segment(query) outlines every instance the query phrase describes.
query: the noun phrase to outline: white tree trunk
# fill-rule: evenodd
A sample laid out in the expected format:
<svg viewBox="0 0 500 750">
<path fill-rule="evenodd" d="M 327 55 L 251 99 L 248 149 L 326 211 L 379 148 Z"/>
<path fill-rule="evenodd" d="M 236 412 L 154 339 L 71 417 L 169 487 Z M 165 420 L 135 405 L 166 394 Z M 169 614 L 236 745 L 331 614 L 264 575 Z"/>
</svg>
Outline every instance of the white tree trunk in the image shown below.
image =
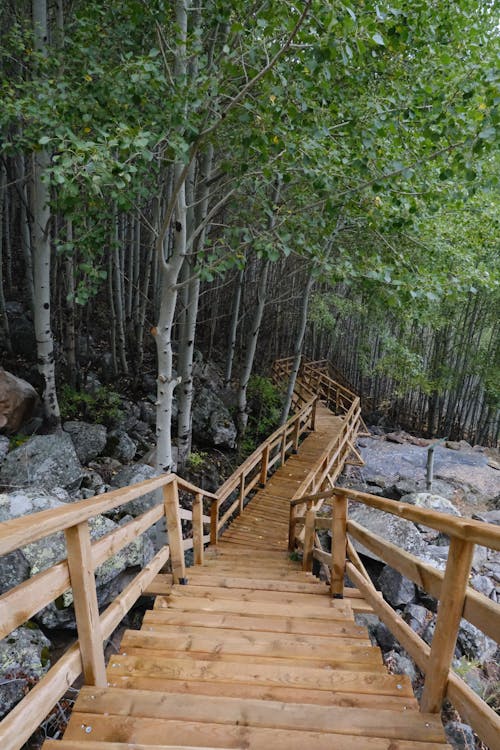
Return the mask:
<svg viewBox="0 0 500 750">
<path fill-rule="evenodd" d="M 3 217 L 5 201 L 4 200 L 4 194 L 6 190 L 7 177 L 5 165 L 2 163 L 0 170 L 0 323 L 3 330 L 4 341 L 6 350 L 10 352 L 11 348 L 9 325 L 5 307 L 3 268 Z M 10 220 L 7 215 L 6 223 Z"/>
<path fill-rule="evenodd" d="M 247 345 L 245 359 L 240 379 L 237 402 L 237 424 L 239 440 L 243 437 L 248 423 L 247 402 L 247 389 L 253 367 L 258 337 L 263 317 L 266 298 L 267 279 L 271 262 L 267 259 L 264 263 L 259 280 L 257 301 Z"/>
<path fill-rule="evenodd" d="M 294 348 L 294 358 L 287 388 L 287 391 L 279 424 L 283 424 L 287 421 L 296 381 L 300 366 L 303 342 L 307 323 L 307 319 L 309 300 L 312 287 L 314 282 L 312 266 L 307 278 L 302 300 L 300 321 Z"/>
<path fill-rule="evenodd" d="M 224 383 L 226 389 L 229 388 L 231 378 L 234 359 L 236 348 L 237 333 L 244 275 L 244 268 L 238 272 L 236 279 L 236 286 L 234 294 L 231 314 L 231 318 L 228 338 L 227 355 Z"/>
<path fill-rule="evenodd" d="M 192 408 L 194 392 L 193 375 L 193 360 L 197 318 L 199 302 L 200 284 L 196 260 L 187 266 L 187 273 L 192 275 L 189 279 L 185 301 L 186 305 L 182 335 L 179 342 L 179 374 L 181 378 L 178 402 L 178 462 L 179 468 L 183 468 L 189 456 L 192 443 Z M 213 158 L 213 148 L 210 144 L 201 159 L 199 179 L 199 189 L 197 193 L 197 208 L 191 226 L 191 233 L 195 231 L 207 218 L 209 196 L 208 179 L 211 173 Z M 191 249 L 195 259 L 199 248 L 203 247 L 208 227 L 206 223 Z"/>
<path fill-rule="evenodd" d="M 157 435 L 156 466 L 159 471 L 168 472 L 172 470 L 173 466 L 171 431 L 173 394 L 178 381 L 173 371 L 172 333 L 177 297 L 177 283 L 186 252 L 186 225 L 187 213 L 185 197 L 185 186 L 182 185 L 177 196 L 174 218 L 174 246 L 172 256 L 163 266 L 161 273 L 161 296 L 159 322 L 153 333 L 156 340 L 158 364 L 156 437 Z M 182 171 L 183 165 L 176 165 L 176 179 Z"/>
<path fill-rule="evenodd" d="M 34 289 L 34 323 L 37 346 L 38 369 L 44 381 L 43 402 L 45 416 L 49 426 L 58 426 L 60 422 L 60 414 L 56 390 L 54 351 L 51 324 L 50 272 L 51 254 L 49 225 L 51 217 L 50 206 L 50 192 L 47 184 L 44 180 L 50 163 L 49 153 L 43 149 L 33 154 L 32 230 L 33 271 Z M 46 53 L 48 37 L 47 8 L 45 0 L 33 0 L 32 6 L 33 14 L 35 48 L 42 53 Z"/>
</svg>

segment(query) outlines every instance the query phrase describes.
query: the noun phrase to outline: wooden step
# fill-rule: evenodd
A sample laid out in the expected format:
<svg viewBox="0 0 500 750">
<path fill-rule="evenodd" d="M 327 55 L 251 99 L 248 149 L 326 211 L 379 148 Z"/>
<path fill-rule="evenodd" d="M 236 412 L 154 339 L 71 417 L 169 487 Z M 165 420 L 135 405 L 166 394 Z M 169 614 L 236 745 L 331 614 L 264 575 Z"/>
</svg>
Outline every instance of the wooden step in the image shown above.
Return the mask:
<svg viewBox="0 0 500 750">
<path fill-rule="evenodd" d="M 190 568 L 187 572 L 189 585 L 193 584 L 197 586 L 210 587 L 246 589 L 260 589 L 268 591 L 275 591 L 297 593 L 305 593 L 313 595 L 323 595 L 328 594 L 328 588 L 326 584 L 317 579 L 313 579 L 309 582 L 281 580 L 250 578 L 218 575 L 214 572 L 213 574 L 206 574 L 201 567 L 199 568 Z M 165 583 L 170 583 L 170 576 Z"/>
<path fill-rule="evenodd" d="M 122 638 L 121 652 L 111 658 L 107 670 L 108 688 L 82 688 L 63 740 L 44 744 L 44 750 L 285 750 L 437 750 L 447 746 L 439 716 L 421 715 L 407 676 L 387 674 L 379 649 L 372 647 L 366 629 L 355 624 L 353 612 L 371 611 L 358 590 L 346 588 L 344 600 L 332 599 L 327 585 L 301 569 L 301 564 L 291 558 L 287 548 L 290 502 L 332 445 L 343 423 L 319 402 L 317 406 L 317 430 L 302 442 L 299 454 L 289 458 L 223 531 L 218 544 L 205 549 L 204 564 L 186 569 L 187 585 L 172 585 L 172 575 L 159 574 L 148 589 L 158 594 L 153 609 L 145 613 L 141 630 L 127 630 Z"/>
<path fill-rule="evenodd" d="M 362 708 L 384 708 L 398 710 L 418 710 L 418 704 L 415 698 L 404 696 L 348 693 L 340 691 L 328 691 L 305 688 L 274 686 L 243 683 L 239 684 L 219 682 L 214 683 L 193 680 L 187 681 L 151 676 L 130 676 L 116 675 L 109 678 L 109 686 L 114 687 L 159 691 L 165 693 L 178 693 L 194 695 L 209 695 L 244 698 L 290 702 L 300 702 L 305 704 Z"/>
<path fill-rule="evenodd" d="M 174 624 L 160 622 L 150 618 L 143 623 L 141 630 L 131 632 L 149 632 L 181 635 L 185 637 L 192 636 L 202 636 L 227 640 L 243 637 L 246 643 L 275 643 L 278 637 L 276 632 L 263 630 L 257 631 L 241 631 L 241 621 L 238 629 L 197 626 L 190 624 L 188 628 Z M 364 628 L 355 625 L 352 629 L 342 628 L 345 632 L 332 633 L 327 636 L 308 635 L 282 634 L 280 639 L 290 643 L 293 649 L 297 648 L 300 656 L 300 650 L 304 648 L 311 649 L 326 649 L 326 653 L 334 651 L 346 645 L 354 645 L 370 647 L 371 643 Z"/>
<path fill-rule="evenodd" d="M 176 658 L 164 658 L 157 654 L 150 657 L 141 654 L 112 656 L 107 671 L 109 682 L 117 676 L 154 676 L 166 679 L 187 680 L 196 680 L 239 684 L 245 683 L 279 687 L 283 686 L 352 693 L 376 693 L 380 695 L 389 695 L 400 694 L 406 697 L 412 697 L 411 683 L 406 675 L 392 675 L 370 671 L 339 669 L 327 669 L 300 665 L 280 664 L 276 660 L 271 663 L 236 662 L 216 661 L 204 659 L 188 659 L 180 655 Z"/>
<path fill-rule="evenodd" d="M 124 718 L 130 716 L 163 721 L 173 720 L 198 723 L 279 729 L 298 731 L 318 732 L 339 735 L 358 735 L 364 737 L 382 737 L 440 743 L 444 742 L 444 730 L 439 716 L 412 711 L 380 709 L 366 709 L 360 710 L 344 707 L 313 706 L 309 704 L 291 703 L 210 696 L 196 696 L 185 694 L 164 694 L 158 692 L 113 688 L 105 689 L 83 688 L 74 709 L 75 713 Z"/>
<path fill-rule="evenodd" d="M 217 627 L 248 632 L 262 631 L 277 633 L 287 633 L 295 635 L 343 636 L 356 637 L 359 633 L 360 637 L 367 637 L 366 630 L 357 626 L 351 618 L 316 620 L 310 620 L 304 617 L 297 616 L 293 617 L 277 616 L 263 618 L 255 615 L 250 607 L 244 613 L 212 612 L 198 610 L 186 611 L 169 608 L 158 608 L 146 612 L 143 622 L 153 624 L 170 624 L 185 627 L 193 626 L 202 627 Z"/>
<path fill-rule="evenodd" d="M 183 634 L 166 631 L 157 631 L 148 628 L 141 630 L 127 630 L 123 635 L 121 649 L 130 654 L 130 648 L 139 648 L 188 652 L 204 652 L 216 655 L 233 654 L 249 656 L 260 656 L 290 659 L 322 661 L 329 664 L 356 663 L 379 666 L 383 665 L 380 649 L 372 646 L 349 644 L 344 640 L 336 639 L 335 643 L 330 642 L 330 648 L 326 647 L 324 640 L 315 642 L 305 640 L 281 638 L 260 638 L 260 634 L 236 634 L 226 630 L 223 635 L 218 631 L 193 632 L 192 628 Z"/>
<path fill-rule="evenodd" d="M 438 750 L 444 748 L 442 743 L 424 743 L 412 740 L 398 740 L 376 737 L 360 739 L 360 735 L 330 734 L 318 732 L 297 731 L 227 725 L 205 722 L 199 723 L 145 718 L 104 716 L 90 714 L 76 713 L 69 722 L 65 737 L 81 740 L 87 727 L 91 727 L 95 739 L 114 741 L 117 737 L 126 742 L 134 743 L 125 746 L 125 750 L 138 750 L 157 741 L 159 737 L 168 737 L 170 742 L 179 743 L 181 747 L 191 746 L 199 748 L 228 747 L 249 750 L 303 750 L 308 747 L 317 750 L 331 750 L 336 747 L 346 750 L 361 750 L 365 748 L 372 750 Z M 163 746 L 155 744 L 153 749 L 162 750 Z M 89 746 L 84 742 L 80 750 L 85 750 Z M 109 750 L 109 745 L 105 746 L 105 750 Z"/>
<path fill-rule="evenodd" d="M 237 614 L 246 614 L 251 609 L 252 614 L 267 617 L 287 617 L 292 618 L 297 615 L 297 605 L 275 604 L 268 602 L 252 602 L 251 608 L 246 602 L 236 601 L 222 598 L 211 600 L 200 597 L 186 595 L 181 597 L 165 596 L 158 596 L 154 605 L 155 609 L 160 610 L 168 608 L 186 611 L 223 612 Z M 352 609 L 346 600 L 330 600 L 328 608 L 311 604 L 305 605 L 300 608 L 300 615 L 305 619 L 341 620 L 352 619 Z"/>
</svg>

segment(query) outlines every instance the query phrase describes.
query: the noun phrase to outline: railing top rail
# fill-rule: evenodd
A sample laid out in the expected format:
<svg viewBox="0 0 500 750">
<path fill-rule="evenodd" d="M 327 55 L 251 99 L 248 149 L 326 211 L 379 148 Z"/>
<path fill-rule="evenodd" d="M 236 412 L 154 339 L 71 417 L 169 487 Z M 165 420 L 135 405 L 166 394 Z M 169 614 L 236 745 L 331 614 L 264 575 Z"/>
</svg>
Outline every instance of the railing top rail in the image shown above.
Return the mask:
<svg viewBox="0 0 500 750">
<path fill-rule="evenodd" d="M 331 490 L 303 497 L 293 501 L 293 504 L 301 504 L 311 501 L 342 495 L 366 505 L 416 523 L 422 524 L 451 536 L 457 537 L 496 550 L 500 550 L 500 527 L 483 522 L 464 518 L 460 518 L 436 511 L 385 498 L 340 487 L 336 487 Z"/>
<path fill-rule="evenodd" d="M 325 453 L 317 459 L 316 463 L 311 468 L 309 475 L 298 489 L 290 502 L 291 506 L 300 505 L 306 503 L 308 499 L 314 499 L 318 500 L 322 498 L 323 493 L 318 493 L 305 497 L 300 497 L 300 493 L 303 492 L 303 487 L 309 484 L 311 476 L 316 476 L 319 472 L 324 463 L 325 455 L 329 454 L 336 444 L 340 447 L 346 443 L 349 439 L 349 434 L 353 431 L 354 427 L 349 418 L 356 413 L 357 404 L 354 402 L 346 415 L 341 431 L 331 439 L 329 443 L 325 448 Z M 328 490 L 326 496 L 331 496 L 331 490 Z"/>
<path fill-rule="evenodd" d="M 51 509 L 20 517 L 11 519 L 0 524 L 0 556 L 6 554 L 49 535 L 76 525 L 85 521 L 92 517 L 105 513 L 146 494 L 161 488 L 176 480 L 185 489 L 213 499 L 217 497 L 179 478 L 173 472 L 132 485 L 126 488 L 120 488 L 100 496 L 75 502 L 61 508 Z"/>
<path fill-rule="evenodd" d="M 177 483 L 180 488 L 190 492 L 193 494 L 202 494 L 204 498 L 214 501 L 218 500 L 218 495 L 210 492 L 206 490 L 200 488 L 186 480 L 178 476 L 177 477 Z"/>
<path fill-rule="evenodd" d="M 350 398 L 356 397 L 356 394 L 352 390 L 338 382 L 323 371 L 318 369 L 315 365 L 317 363 L 312 363 L 306 362 L 303 369 L 308 370 L 318 375 L 319 382 L 330 383 L 338 391 L 342 393 L 346 396 Z"/>
</svg>

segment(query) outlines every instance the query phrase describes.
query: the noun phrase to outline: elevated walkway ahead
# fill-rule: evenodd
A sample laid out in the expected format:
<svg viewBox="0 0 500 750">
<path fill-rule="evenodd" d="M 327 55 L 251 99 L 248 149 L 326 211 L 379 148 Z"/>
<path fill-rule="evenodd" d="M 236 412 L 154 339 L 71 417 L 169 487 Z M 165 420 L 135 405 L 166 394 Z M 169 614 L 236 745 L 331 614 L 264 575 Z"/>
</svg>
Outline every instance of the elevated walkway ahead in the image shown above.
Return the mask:
<svg viewBox="0 0 500 750">
<path fill-rule="evenodd" d="M 281 750 L 352 748 L 420 750 L 443 747 L 444 735 L 439 717 L 420 714 L 408 677 L 388 674 L 379 649 L 371 646 L 366 630 L 355 624 L 353 611 L 364 606 L 358 591 L 346 589 L 344 600 L 332 599 L 328 586 L 289 558 L 288 545 L 290 500 L 309 480 L 342 431 L 343 420 L 318 403 L 315 429 L 301 444 L 298 453 L 281 466 L 224 532 L 219 542 L 206 550 L 203 564 L 186 569 L 187 585 L 171 584 L 171 576 L 158 575 L 149 590 L 158 593 L 153 610 L 146 612 L 141 631 L 126 630 L 119 653 L 111 659 L 107 669 L 108 688 L 85 688 L 78 698 L 63 743 L 46 743 L 45 750 L 124 750 L 165 747 L 234 748 Z"/>
<path fill-rule="evenodd" d="M 492 638 L 499 638 L 500 606 L 467 586 L 475 544 L 500 550 L 500 528 L 334 486 L 346 461 L 359 461 L 354 442 L 361 422 L 359 397 L 329 378 L 323 363 L 305 363 L 295 390 L 295 415 L 264 442 L 214 494 L 171 474 L 59 508 L 0 524 L 0 557 L 59 531 L 66 534 L 67 558 L 0 596 L 0 639 L 6 636 L 72 587 L 79 639 L 0 723 L 0 750 L 19 750 L 80 675 L 85 679 L 63 739 L 46 741 L 43 750 L 301 750 L 431 750 L 447 746 L 439 714 L 446 696 L 491 750 L 500 750 L 500 719 L 451 668 L 461 616 Z M 432 645 L 426 644 L 377 592 L 354 545 L 361 544 L 439 601 Z M 431 528 L 451 538 L 446 570 L 441 572 L 348 518 L 348 500 Z M 167 521 L 168 542 L 101 614 L 98 609 L 94 569 L 157 523 Z M 355 623 L 354 614 L 375 611 L 426 676 L 419 708 L 407 676 L 388 674 L 378 648 L 372 647 L 366 629 Z M 154 491 L 161 491 L 164 501 L 97 541 L 91 541 L 88 520 Z M 139 630 L 126 630 L 118 653 L 105 665 L 103 645 L 143 592 L 156 597 Z M 283 379 L 292 371 L 293 360 L 277 361 L 274 376 Z M 312 574 L 314 559 L 323 566 L 331 583 L 322 582 Z M 323 548 L 319 531 L 331 530 L 332 544 Z M 194 565 L 186 568 L 185 551 L 192 548 Z"/>
</svg>

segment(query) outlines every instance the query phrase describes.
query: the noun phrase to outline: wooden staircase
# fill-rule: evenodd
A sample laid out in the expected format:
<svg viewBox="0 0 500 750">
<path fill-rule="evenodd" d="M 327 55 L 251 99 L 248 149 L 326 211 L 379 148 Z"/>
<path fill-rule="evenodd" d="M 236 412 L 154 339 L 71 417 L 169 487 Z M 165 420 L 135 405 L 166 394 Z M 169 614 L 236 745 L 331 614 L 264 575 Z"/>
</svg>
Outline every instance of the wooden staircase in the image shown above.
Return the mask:
<svg viewBox="0 0 500 750">
<path fill-rule="evenodd" d="M 108 688 L 83 687 L 62 741 L 46 741 L 43 750 L 163 750 L 177 748 L 240 748 L 248 750 L 331 750 L 336 747 L 345 750 L 429 750 L 446 745 L 440 715 L 420 713 L 407 676 L 387 674 L 379 649 L 371 646 L 366 630 L 354 622 L 354 611 L 368 608 L 356 590 L 345 589 L 345 599 L 333 599 L 327 586 L 289 557 L 288 540 L 290 499 L 304 482 L 343 422 L 319 403 L 315 431 L 304 440 L 298 453 L 282 465 L 223 533 L 220 541 L 206 550 L 203 564 L 187 569 L 188 585 L 172 584 L 172 576 L 158 575 L 149 590 L 158 593 L 153 610 L 147 611 L 140 631 L 126 630 L 119 652 L 107 666 Z"/>
</svg>

